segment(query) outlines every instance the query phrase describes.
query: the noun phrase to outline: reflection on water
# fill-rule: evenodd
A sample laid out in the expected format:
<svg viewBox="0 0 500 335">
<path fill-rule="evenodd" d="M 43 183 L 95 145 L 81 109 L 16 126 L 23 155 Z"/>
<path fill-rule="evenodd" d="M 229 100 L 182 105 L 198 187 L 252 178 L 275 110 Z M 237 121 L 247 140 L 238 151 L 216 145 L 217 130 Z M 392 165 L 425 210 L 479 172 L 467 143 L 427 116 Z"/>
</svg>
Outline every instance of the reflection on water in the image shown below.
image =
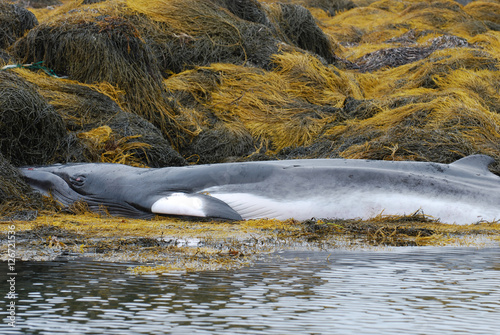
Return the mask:
<svg viewBox="0 0 500 335">
<path fill-rule="evenodd" d="M 494 334 L 500 331 L 500 248 L 425 248 L 400 248 L 389 251 L 335 251 L 329 252 L 285 251 L 250 268 L 238 270 L 156 276 L 134 276 L 127 271 L 128 265 L 80 261 L 17 264 L 18 328 L 10 328 L 5 321 L 0 326 L 0 334 L 174 334 L 192 332 L 211 334 L 295 333 L 306 334 L 401 334 L 461 333 L 466 334 Z M 1 304 L 1 318 L 4 319 L 7 300 L 3 295 L 6 290 L 5 265 L 0 276 Z"/>
</svg>

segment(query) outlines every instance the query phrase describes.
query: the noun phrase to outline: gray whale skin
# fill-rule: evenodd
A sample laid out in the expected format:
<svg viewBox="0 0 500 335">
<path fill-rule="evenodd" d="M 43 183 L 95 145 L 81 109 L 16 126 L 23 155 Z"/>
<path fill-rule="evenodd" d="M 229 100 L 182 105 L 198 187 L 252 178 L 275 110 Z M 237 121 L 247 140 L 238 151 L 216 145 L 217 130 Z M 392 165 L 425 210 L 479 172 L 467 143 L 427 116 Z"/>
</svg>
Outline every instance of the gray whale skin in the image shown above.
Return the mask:
<svg viewBox="0 0 500 335">
<path fill-rule="evenodd" d="M 92 163 L 71 164 L 20 168 L 22 174 L 31 187 L 45 195 L 51 195 L 65 207 L 79 200 L 87 201 L 90 211 L 102 211 L 104 207 L 112 215 L 139 218 L 151 218 L 156 214 L 232 220 L 267 218 L 304 220 L 312 218 L 366 219 L 380 214 L 389 215 L 408 215 L 420 210 L 444 223 L 467 224 L 500 219 L 500 177 L 488 171 L 488 165 L 494 161 L 491 157 L 483 155 L 472 155 L 448 164 L 425 162 L 336 159 L 314 159 L 232 163 L 151 169 L 132 167 L 118 164 Z"/>
</svg>

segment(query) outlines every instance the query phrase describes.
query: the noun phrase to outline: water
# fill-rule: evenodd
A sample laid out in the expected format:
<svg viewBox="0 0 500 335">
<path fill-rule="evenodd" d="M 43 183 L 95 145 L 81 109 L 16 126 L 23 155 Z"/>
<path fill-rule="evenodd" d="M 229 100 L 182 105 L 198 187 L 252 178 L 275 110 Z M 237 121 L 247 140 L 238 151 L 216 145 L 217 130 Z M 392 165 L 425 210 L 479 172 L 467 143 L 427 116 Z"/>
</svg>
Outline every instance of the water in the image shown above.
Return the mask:
<svg viewBox="0 0 500 335">
<path fill-rule="evenodd" d="M 137 276 L 130 273 L 128 264 L 101 263 L 87 260 L 39 263 L 33 262 L 17 264 L 17 328 L 7 327 L 5 320 L 0 326 L 0 334 L 182 334 L 186 333 L 211 334 L 417 334 L 500 334 L 500 248 L 481 248 L 421 247 L 417 248 L 397 248 L 379 251 L 284 251 L 267 257 L 251 267 L 237 270 L 196 273 L 180 273 L 156 276 Z M 6 271 L 2 271 L 1 284 L 1 320 L 6 317 L 5 307 L 9 300 L 2 294 L 7 291 L 5 275 Z"/>
</svg>

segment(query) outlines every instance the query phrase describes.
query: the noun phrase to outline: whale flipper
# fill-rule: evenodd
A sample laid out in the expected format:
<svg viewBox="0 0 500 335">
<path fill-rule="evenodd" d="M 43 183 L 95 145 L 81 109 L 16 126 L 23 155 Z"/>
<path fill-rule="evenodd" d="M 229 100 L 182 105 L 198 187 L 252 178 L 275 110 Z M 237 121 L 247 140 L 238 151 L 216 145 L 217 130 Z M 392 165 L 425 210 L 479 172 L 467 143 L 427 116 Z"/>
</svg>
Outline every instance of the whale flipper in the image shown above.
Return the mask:
<svg viewBox="0 0 500 335">
<path fill-rule="evenodd" d="M 456 161 L 449 165 L 453 167 L 458 167 L 463 169 L 468 170 L 472 173 L 486 175 L 493 174 L 489 171 L 488 166 L 495 161 L 493 158 L 487 155 L 481 155 L 473 155 L 467 156 Z"/>
<path fill-rule="evenodd" d="M 204 194 L 196 193 L 195 194 L 176 192 L 162 197 L 155 201 L 151 207 L 151 212 L 157 214 L 171 215 L 188 216 L 225 219 L 232 220 L 242 220 L 242 217 L 226 203 L 220 200 Z"/>
</svg>

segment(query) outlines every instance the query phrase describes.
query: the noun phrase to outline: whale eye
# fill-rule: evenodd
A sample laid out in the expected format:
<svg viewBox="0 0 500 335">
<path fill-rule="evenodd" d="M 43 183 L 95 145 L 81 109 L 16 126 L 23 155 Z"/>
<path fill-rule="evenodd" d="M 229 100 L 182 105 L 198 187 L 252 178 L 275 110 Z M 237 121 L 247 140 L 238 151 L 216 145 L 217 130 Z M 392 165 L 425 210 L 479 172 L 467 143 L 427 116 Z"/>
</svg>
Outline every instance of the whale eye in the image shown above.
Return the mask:
<svg viewBox="0 0 500 335">
<path fill-rule="evenodd" d="M 85 176 L 80 175 L 78 176 L 70 177 L 70 181 L 72 185 L 78 187 L 82 187 L 84 185 L 85 181 Z"/>
</svg>

